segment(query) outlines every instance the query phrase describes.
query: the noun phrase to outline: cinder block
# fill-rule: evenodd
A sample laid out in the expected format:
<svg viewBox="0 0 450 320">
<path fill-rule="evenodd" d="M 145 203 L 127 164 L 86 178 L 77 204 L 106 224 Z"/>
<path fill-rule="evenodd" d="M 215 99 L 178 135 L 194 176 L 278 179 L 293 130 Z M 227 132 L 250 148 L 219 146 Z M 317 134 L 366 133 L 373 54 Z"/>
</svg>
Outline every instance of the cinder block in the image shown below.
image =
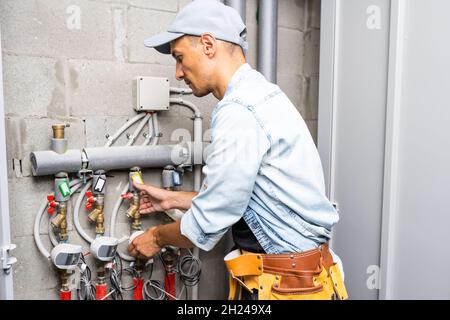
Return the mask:
<svg viewBox="0 0 450 320">
<path fill-rule="evenodd" d="M 21 168 L 19 172 L 16 170 L 15 176 L 20 177 L 26 177 L 31 176 L 31 166 L 29 156 L 31 151 L 50 150 L 51 145 L 52 131 L 51 125 L 65 123 L 71 125 L 66 130 L 66 137 L 68 140 L 69 149 L 78 149 L 83 147 L 85 143 L 84 134 L 84 122 L 74 118 L 61 118 L 57 119 L 45 118 L 27 118 L 7 117 L 6 120 L 8 130 L 6 136 L 8 143 L 8 153 L 7 158 L 21 160 Z"/>
<path fill-rule="evenodd" d="M 53 184 L 53 177 L 43 177 L 38 179 L 26 178 L 16 179 L 8 181 L 9 204 L 9 209 L 11 221 L 11 233 L 13 237 L 21 237 L 34 235 L 33 234 L 34 221 L 40 207 L 48 194 L 52 192 Z M 48 214 L 45 212 L 42 222 L 40 232 L 43 234 L 48 234 L 47 224 L 44 222 L 48 221 Z"/>
<path fill-rule="evenodd" d="M 279 8 L 278 13 L 278 26 L 283 27 L 305 31 L 306 27 L 306 17 L 307 13 L 306 8 L 307 8 L 306 3 L 307 0 L 285 0 L 281 1 L 278 1 Z"/>
<path fill-rule="evenodd" d="M 10 115 L 33 116 L 46 116 L 48 111 L 56 111 L 58 115 L 65 116 L 64 95 L 64 76 L 61 63 L 54 59 L 38 57 L 17 56 L 5 54 L 3 57 L 4 81 L 5 113 Z"/>
<path fill-rule="evenodd" d="M 3 50 L 10 52 L 21 54 L 68 57 L 73 58 L 81 58 L 113 60 L 113 26 L 110 5 L 105 3 L 85 0 L 35 0 L 31 6 L 29 1 L 4 0 L 0 2 L 0 22 L 2 26 L 2 34 Z"/>
<path fill-rule="evenodd" d="M 304 44 L 304 36 L 303 32 L 297 30 L 282 28 L 278 28 L 278 69 L 281 74 L 301 75 L 303 68 Z"/>
<path fill-rule="evenodd" d="M 164 31 L 166 31 L 175 16 L 175 13 L 166 12 L 136 8 L 130 8 L 128 14 L 128 33 L 129 55 L 129 60 L 132 62 L 140 62 L 155 63 L 167 65 L 175 65 L 175 60 L 169 55 L 164 55 L 152 48 L 148 48 L 144 46 L 144 41 L 146 38 Z"/>
<path fill-rule="evenodd" d="M 13 237 L 11 241 L 18 246 L 13 252 L 14 257 L 16 257 L 18 261 L 13 267 L 14 291 L 16 297 L 20 297 L 26 299 L 33 297 L 39 298 L 33 292 L 54 289 L 58 294 L 59 290 L 59 282 L 57 273 L 50 261 L 47 260 L 39 251 L 36 246 L 32 236 L 26 236 L 24 237 Z M 51 247 L 48 237 L 43 237 L 43 242 L 46 248 L 50 249 Z M 43 299 L 50 299 L 50 294 L 49 297 L 40 297 Z"/>
<path fill-rule="evenodd" d="M 164 10 L 176 12 L 178 9 L 178 1 L 176 0 L 163 0 L 165 1 L 157 0 L 128 0 L 129 4 L 133 6 L 144 8 L 160 10 Z"/>
<path fill-rule="evenodd" d="M 176 12 L 178 9 L 178 0 L 165 0 L 163 1 L 159 0 L 95 0 L 98 1 L 102 1 L 106 3 L 126 5 L 129 6 L 141 8 L 150 9 L 169 11 Z"/>
<path fill-rule="evenodd" d="M 115 116 L 128 115 L 134 115 L 135 98 L 133 100 L 133 80 L 139 76 L 148 76 L 165 77 L 169 78 L 171 85 L 176 86 L 175 81 L 175 68 L 166 66 L 142 64 L 133 64 L 117 63 L 102 61 L 70 60 L 69 63 L 72 77 L 69 103 L 72 116 L 103 115 Z"/>
<path fill-rule="evenodd" d="M 319 87 L 319 78 L 316 76 L 305 78 L 305 83 L 304 106 L 304 112 L 305 110 L 304 118 L 308 120 L 318 120 L 318 101 L 319 91 L 318 93 Z"/>
<path fill-rule="evenodd" d="M 307 7 L 308 5 L 308 28 L 316 29 L 320 29 L 321 19 L 321 0 L 307 0 L 308 2 Z"/>
<path fill-rule="evenodd" d="M 278 84 L 285 94 L 286 94 L 297 109 L 302 115 L 304 117 L 305 113 L 303 100 L 302 98 L 304 94 L 304 88 L 303 79 L 301 76 L 286 74 L 280 74 L 280 72 L 277 77 Z"/>
<path fill-rule="evenodd" d="M 317 120 L 307 120 L 305 121 L 309 130 L 316 145 L 317 145 L 317 134 L 318 124 Z"/>
<path fill-rule="evenodd" d="M 315 30 L 306 31 L 305 36 L 305 41 L 304 66 L 304 70 L 303 72 L 304 76 L 319 75 L 320 57 L 320 30 L 313 29 Z"/>
</svg>

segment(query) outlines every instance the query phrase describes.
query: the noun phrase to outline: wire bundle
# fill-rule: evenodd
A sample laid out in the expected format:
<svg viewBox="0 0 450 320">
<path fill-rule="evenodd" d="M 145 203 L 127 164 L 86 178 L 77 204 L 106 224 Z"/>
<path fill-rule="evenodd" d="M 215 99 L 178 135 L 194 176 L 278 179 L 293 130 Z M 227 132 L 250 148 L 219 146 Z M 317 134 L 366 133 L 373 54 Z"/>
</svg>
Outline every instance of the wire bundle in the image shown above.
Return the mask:
<svg viewBox="0 0 450 320">
<path fill-rule="evenodd" d="M 197 285 L 200 279 L 201 273 L 201 261 L 189 251 L 190 253 L 180 258 L 179 262 L 177 266 L 177 271 L 181 280 L 185 286 L 191 287 Z"/>
<path fill-rule="evenodd" d="M 80 281 L 80 285 L 77 289 L 78 300 L 94 300 L 96 299 L 95 292 L 95 286 L 92 281 L 91 278 L 91 271 L 89 267 L 86 263 L 85 259 L 83 255 L 81 255 L 81 259 L 83 264 L 84 264 L 86 269 L 81 274 Z"/>
</svg>

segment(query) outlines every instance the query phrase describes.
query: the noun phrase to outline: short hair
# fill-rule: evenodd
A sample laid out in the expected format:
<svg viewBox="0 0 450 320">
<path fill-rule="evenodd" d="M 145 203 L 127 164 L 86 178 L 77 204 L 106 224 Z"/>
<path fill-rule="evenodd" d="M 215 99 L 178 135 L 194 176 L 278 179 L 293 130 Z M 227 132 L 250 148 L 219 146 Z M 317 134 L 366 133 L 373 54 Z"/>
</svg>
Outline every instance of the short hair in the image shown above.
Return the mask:
<svg viewBox="0 0 450 320">
<path fill-rule="evenodd" d="M 224 46 L 231 55 L 233 54 L 236 48 L 236 47 L 240 47 L 240 46 L 234 43 L 218 39 L 218 41 L 219 41 L 224 44 Z M 200 36 L 188 35 L 185 36 L 189 38 L 188 39 L 190 43 L 193 47 L 197 47 L 198 42 L 198 38 L 200 38 Z"/>
</svg>

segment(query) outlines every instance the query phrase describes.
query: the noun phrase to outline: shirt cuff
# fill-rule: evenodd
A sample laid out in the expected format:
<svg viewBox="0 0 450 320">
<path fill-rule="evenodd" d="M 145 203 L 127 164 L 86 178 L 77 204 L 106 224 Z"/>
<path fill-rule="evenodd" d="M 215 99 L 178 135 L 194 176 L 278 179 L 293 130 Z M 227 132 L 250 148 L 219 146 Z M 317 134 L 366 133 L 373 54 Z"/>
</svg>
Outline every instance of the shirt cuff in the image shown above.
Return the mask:
<svg viewBox="0 0 450 320">
<path fill-rule="evenodd" d="M 190 208 L 183 216 L 180 223 L 180 231 L 182 235 L 186 237 L 197 247 L 205 251 L 208 251 L 212 250 L 226 232 L 226 230 L 217 234 L 208 234 L 204 233 L 194 216 Z"/>
</svg>

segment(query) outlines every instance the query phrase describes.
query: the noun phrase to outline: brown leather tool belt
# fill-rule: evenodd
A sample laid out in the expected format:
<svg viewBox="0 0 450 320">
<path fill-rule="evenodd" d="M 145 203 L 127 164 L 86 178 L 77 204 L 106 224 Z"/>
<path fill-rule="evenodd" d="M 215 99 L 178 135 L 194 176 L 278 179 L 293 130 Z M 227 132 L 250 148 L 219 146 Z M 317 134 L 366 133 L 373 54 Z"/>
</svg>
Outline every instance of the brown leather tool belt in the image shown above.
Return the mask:
<svg viewBox="0 0 450 320">
<path fill-rule="evenodd" d="M 329 269 L 333 264 L 333 259 L 329 249 L 328 242 L 315 249 L 299 253 L 285 254 L 278 254 L 274 255 L 266 254 L 261 255 L 264 273 L 268 273 L 282 276 L 279 287 L 278 286 L 277 291 L 283 292 L 283 289 L 288 290 L 292 288 L 297 288 L 297 289 L 314 287 L 314 277 L 317 277 L 321 273 L 323 266 L 329 273 Z"/>
</svg>

